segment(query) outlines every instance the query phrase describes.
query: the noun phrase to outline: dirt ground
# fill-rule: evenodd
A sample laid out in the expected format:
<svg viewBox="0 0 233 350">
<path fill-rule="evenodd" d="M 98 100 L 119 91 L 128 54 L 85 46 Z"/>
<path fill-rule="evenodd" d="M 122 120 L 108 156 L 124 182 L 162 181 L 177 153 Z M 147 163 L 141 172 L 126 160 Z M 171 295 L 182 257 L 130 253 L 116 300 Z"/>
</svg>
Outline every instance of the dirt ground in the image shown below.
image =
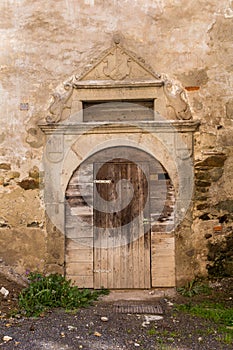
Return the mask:
<svg viewBox="0 0 233 350">
<path fill-rule="evenodd" d="M 35 350 L 69 350 L 84 349 L 113 350 L 134 349 L 149 350 L 153 349 L 168 350 L 221 350 L 233 349 L 233 345 L 219 333 L 218 327 L 213 322 L 188 315 L 176 310 L 175 304 L 187 303 L 191 300 L 177 295 L 173 297 L 156 297 L 142 301 L 136 300 L 115 300 L 104 299 L 97 302 L 91 307 L 68 313 L 63 310 L 54 310 L 38 318 L 8 318 L 13 310 L 17 308 L 17 297 L 22 287 L 0 273 L 0 288 L 3 286 L 10 291 L 9 295 L 5 298 L 0 294 L 0 349 Z M 207 297 L 199 296 L 195 297 L 196 301 L 209 300 L 224 302 L 226 306 L 232 306 L 233 298 L 233 280 L 228 279 L 214 284 L 213 293 Z M 123 309 L 130 306 L 139 307 L 159 306 L 160 312 L 156 316 L 157 320 L 149 320 L 146 313 L 126 313 L 118 312 L 119 306 Z"/>
</svg>

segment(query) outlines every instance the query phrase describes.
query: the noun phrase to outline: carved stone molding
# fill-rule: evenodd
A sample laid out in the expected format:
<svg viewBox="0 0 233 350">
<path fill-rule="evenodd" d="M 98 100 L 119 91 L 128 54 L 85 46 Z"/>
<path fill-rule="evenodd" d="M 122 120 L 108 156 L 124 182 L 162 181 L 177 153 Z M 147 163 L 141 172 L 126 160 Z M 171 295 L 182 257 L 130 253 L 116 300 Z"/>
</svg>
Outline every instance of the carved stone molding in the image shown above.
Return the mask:
<svg viewBox="0 0 233 350">
<path fill-rule="evenodd" d="M 27 129 L 28 135 L 26 141 L 33 147 L 41 147 L 41 128 L 37 129 L 42 125 L 51 125 L 58 126 L 59 123 L 68 122 L 70 116 L 77 113 L 83 109 L 82 101 L 93 101 L 126 100 L 149 99 L 154 101 L 154 112 L 162 116 L 163 120 L 169 120 L 192 121 L 192 115 L 184 89 L 174 83 L 166 77 L 157 73 L 140 57 L 122 46 L 119 38 L 115 38 L 113 46 L 104 51 L 96 58 L 92 59 L 90 63 L 83 71 L 80 75 L 75 75 L 71 77 L 63 83 L 63 90 L 57 91 L 52 94 L 52 101 L 44 118 L 40 119 L 32 118 L 30 125 Z M 83 122 L 82 117 L 78 121 L 79 124 Z"/>
<path fill-rule="evenodd" d="M 76 77 L 76 81 L 85 80 L 111 80 L 115 81 L 128 80 L 148 80 L 160 79 L 161 75 L 157 73 L 147 64 L 146 64 L 144 59 L 138 56 L 132 52 L 124 48 L 118 44 L 115 45 L 106 50 L 100 55 L 96 59 L 92 59 L 89 65 L 85 68 L 83 73 Z"/>
<path fill-rule="evenodd" d="M 49 113 L 45 119 L 45 123 L 58 123 L 69 117 L 69 109 L 71 108 L 74 90 L 76 92 L 75 101 L 79 100 L 81 101 L 90 99 L 94 100 L 95 93 L 92 97 L 91 89 L 104 91 L 101 99 L 101 92 L 98 94 L 99 98 L 96 97 L 97 100 L 105 100 L 106 90 L 111 89 L 112 92 L 114 89 L 119 91 L 118 96 L 119 99 L 126 98 L 125 90 L 132 91 L 128 98 L 133 100 L 132 89 L 139 88 L 142 93 L 143 98 L 146 98 L 143 94 L 150 87 L 155 90 L 150 90 L 148 98 L 157 99 L 157 89 L 163 87 L 163 100 L 161 104 L 165 104 L 165 108 L 163 112 L 159 111 L 165 119 L 174 120 L 188 120 L 192 119 L 191 111 L 186 98 L 185 92 L 182 88 L 175 85 L 166 78 L 162 79 L 160 74 L 156 73 L 143 59 L 120 45 L 120 40 L 114 40 L 114 45 L 100 54 L 96 59 L 92 59 L 90 64 L 84 70 L 82 74 L 74 76 L 64 83 L 64 92 L 60 93 L 56 92 L 52 95 L 53 100 L 49 107 Z M 117 93 L 115 93 L 111 99 L 116 99 Z M 154 96 L 152 96 L 151 91 L 154 91 Z M 120 91 L 124 88 L 124 92 Z M 138 96 L 135 95 L 136 100 Z"/>
<path fill-rule="evenodd" d="M 118 123 L 98 122 L 91 124 L 91 129 L 89 123 L 80 123 L 74 124 L 60 123 L 59 125 L 51 124 L 41 124 L 40 127 L 43 132 L 47 135 L 57 135 L 61 134 L 74 135 L 81 135 L 86 133 L 91 134 L 116 134 L 121 132 L 126 133 L 167 133 L 172 133 L 176 134 L 177 132 L 184 133 L 193 133 L 198 129 L 200 122 L 198 121 L 150 121 L 146 122 L 139 122 L 135 125 L 131 122 Z"/>
</svg>

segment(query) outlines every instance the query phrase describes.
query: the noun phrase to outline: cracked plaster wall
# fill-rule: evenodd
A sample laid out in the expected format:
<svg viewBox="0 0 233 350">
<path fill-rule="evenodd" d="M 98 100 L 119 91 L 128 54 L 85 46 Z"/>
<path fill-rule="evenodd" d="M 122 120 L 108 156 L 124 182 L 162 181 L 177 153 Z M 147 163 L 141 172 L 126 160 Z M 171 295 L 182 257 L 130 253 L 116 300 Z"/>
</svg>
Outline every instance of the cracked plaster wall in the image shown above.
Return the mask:
<svg viewBox="0 0 233 350">
<path fill-rule="evenodd" d="M 191 220 L 185 221 L 176 243 L 176 249 L 181 252 L 177 258 L 177 273 L 179 281 L 201 274 L 206 275 L 209 266 L 214 264 L 208 253 L 209 246 L 225 240 L 232 232 L 232 214 L 233 192 L 232 178 L 233 158 L 233 99 L 232 95 L 233 81 L 233 47 L 232 43 L 233 31 L 233 1 L 169 0 L 115 0 L 110 2 L 103 0 L 42 0 L 38 2 L 31 0 L 3 0 L 0 4 L 1 19 L 0 24 L 0 113 L 1 119 L 0 142 L 0 255 L 8 262 L 16 266 L 21 271 L 44 264 L 52 258 L 47 249 L 51 244 L 47 241 L 48 229 L 46 230 L 43 200 L 40 189 L 40 180 L 43 176 L 42 160 L 43 148 L 38 144 L 28 145 L 26 129 L 30 127 L 31 121 L 44 117 L 50 102 L 49 98 L 57 86 L 73 74 L 80 73 L 89 60 L 111 45 L 113 34 L 117 31 L 123 34 L 124 45 L 144 58 L 155 71 L 166 74 L 171 78 L 180 82 L 186 90 L 194 118 L 201 121 L 200 129 L 195 135 L 196 188 L 194 196 L 194 208 Z M 61 253 L 54 254 L 51 263 L 61 265 Z M 226 220 L 221 219 L 226 214 Z"/>
</svg>

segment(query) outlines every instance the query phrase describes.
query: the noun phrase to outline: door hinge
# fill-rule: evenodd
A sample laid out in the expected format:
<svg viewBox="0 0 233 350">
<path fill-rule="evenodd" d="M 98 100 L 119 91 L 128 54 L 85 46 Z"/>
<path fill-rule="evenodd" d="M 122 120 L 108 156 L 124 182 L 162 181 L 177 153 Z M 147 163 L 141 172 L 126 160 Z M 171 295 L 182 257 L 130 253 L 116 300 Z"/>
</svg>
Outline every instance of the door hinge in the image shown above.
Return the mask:
<svg viewBox="0 0 233 350">
<path fill-rule="evenodd" d="M 93 183 L 108 183 L 108 184 L 112 183 L 112 180 L 94 180 Z"/>
</svg>

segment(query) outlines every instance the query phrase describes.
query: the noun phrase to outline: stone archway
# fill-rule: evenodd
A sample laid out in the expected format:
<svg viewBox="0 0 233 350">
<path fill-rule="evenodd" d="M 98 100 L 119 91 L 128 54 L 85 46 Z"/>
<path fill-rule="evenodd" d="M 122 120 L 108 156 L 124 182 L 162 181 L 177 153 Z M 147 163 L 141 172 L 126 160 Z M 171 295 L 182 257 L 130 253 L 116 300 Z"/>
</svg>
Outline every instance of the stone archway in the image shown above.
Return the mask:
<svg viewBox="0 0 233 350">
<path fill-rule="evenodd" d="M 174 236 L 172 232 L 174 225 L 174 188 L 167 172 L 157 160 L 144 151 L 135 148 L 118 146 L 102 150 L 85 159 L 74 172 L 69 182 L 66 192 L 65 228 L 66 236 L 65 253 L 66 275 L 80 286 L 95 288 L 105 287 L 113 289 L 120 288 L 149 288 L 155 285 L 155 279 L 159 279 L 158 272 L 158 263 L 160 267 L 160 276 L 168 268 L 170 272 L 167 278 L 167 286 L 175 283 L 174 243 Z M 161 258 L 157 257 L 158 253 L 157 248 L 154 244 L 155 239 L 158 234 L 167 234 L 170 244 L 167 250 L 167 256 L 163 255 L 163 266 L 161 269 Z M 130 185 L 132 192 L 132 199 L 128 201 L 129 193 Z M 102 197 L 105 199 L 102 204 Z"/>
<path fill-rule="evenodd" d="M 49 115 L 39 123 L 39 127 L 46 135 L 46 145 L 44 153 L 45 181 L 45 189 L 44 196 L 47 214 L 51 221 L 60 231 L 63 236 L 61 251 L 65 249 L 65 195 L 68 184 L 73 173 L 82 162 L 102 150 L 120 146 L 136 148 L 157 159 L 168 172 L 175 189 L 176 197 L 174 212 L 176 225 L 183 220 L 192 199 L 193 173 L 192 163 L 193 151 L 193 134 L 199 125 L 199 121 L 194 121 L 183 89 L 157 74 L 136 55 L 115 43 L 111 49 L 107 50 L 84 71 L 81 75 L 73 77 L 64 84 L 64 92 L 60 94 L 54 94 L 54 100 L 49 108 Z M 152 286 L 175 286 L 175 274 L 168 269 L 161 276 L 157 268 Z M 162 251 L 165 247 L 171 247 L 174 254 L 174 231 L 173 237 L 161 232 L 154 237 L 153 244 L 157 247 L 156 252 Z M 170 251 L 166 254 L 174 259 Z M 119 72 L 116 77 L 114 72 Z M 169 280 L 170 275 L 174 276 Z"/>
</svg>

